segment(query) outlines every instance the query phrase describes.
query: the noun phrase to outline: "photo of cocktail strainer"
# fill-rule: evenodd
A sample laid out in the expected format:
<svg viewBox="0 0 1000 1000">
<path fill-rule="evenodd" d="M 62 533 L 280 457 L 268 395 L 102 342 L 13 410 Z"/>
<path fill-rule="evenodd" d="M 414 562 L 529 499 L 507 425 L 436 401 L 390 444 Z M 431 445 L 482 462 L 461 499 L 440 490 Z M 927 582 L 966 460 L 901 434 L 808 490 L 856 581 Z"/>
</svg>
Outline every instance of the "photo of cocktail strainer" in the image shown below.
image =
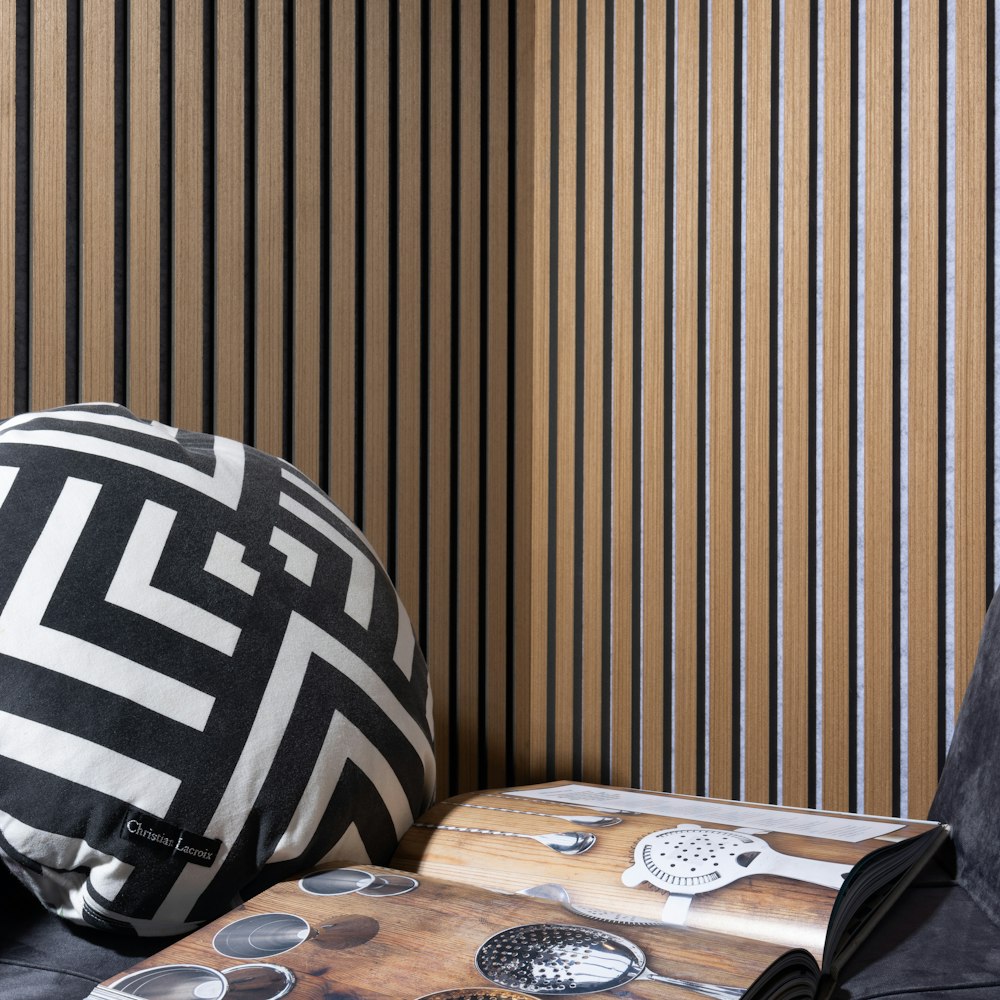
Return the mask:
<svg viewBox="0 0 1000 1000">
<path fill-rule="evenodd" d="M 645 954 L 639 947 L 622 937 L 594 928 L 576 925 L 543 923 L 514 926 L 492 935 L 478 950 L 476 960 L 478 971 L 491 983 L 532 995 L 551 996 L 573 996 L 600 992 L 624 986 L 640 979 L 677 986 L 717 1000 L 739 1000 L 743 993 L 741 989 L 664 976 L 647 969 Z"/>
</svg>

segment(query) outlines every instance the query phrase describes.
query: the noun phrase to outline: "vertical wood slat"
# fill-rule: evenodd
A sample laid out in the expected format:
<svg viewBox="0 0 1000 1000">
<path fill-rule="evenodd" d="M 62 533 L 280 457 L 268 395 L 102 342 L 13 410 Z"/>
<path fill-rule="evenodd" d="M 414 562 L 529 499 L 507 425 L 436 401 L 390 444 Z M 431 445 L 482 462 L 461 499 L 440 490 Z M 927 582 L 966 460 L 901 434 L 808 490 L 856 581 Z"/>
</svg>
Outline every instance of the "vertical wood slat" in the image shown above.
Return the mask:
<svg viewBox="0 0 1000 1000">
<path fill-rule="evenodd" d="M 938 355 L 938 201 L 939 183 L 938 164 L 940 128 L 938 120 L 938 13 L 933 4 L 917 4 L 910 7 L 910 94 L 909 345 L 911 361 L 909 368 L 909 548 L 908 552 L 909 628 L 908 684 L 909 730 L 907 789 L 909 815 L 919 818 L 927 814 L 938 780 L 938 595 L 939 561 L 937 530 L 939 511 L 938 454 L 938 372 L 943 360 Z"/>
<path fill-rule="evenodd" d="M 107 208 L 114 203 L 115 170 L 114 47 L 115 39 L 114 0 L 95 0 L 82 7 L 81 182 L 81 330 L 80 363 L 82 399 L 108 401 L 114 399 L 115 267 L 114 213 Z M 10 215 L 0 210 L 0 216 L 13 220 L 13 209 Z"/>
<path fill-rule="evenodd" d="M 986 369 L 985 331 L 986 275 L 986 191 L 985 186 L 986 108 L 986 13 L 985 0 L 965 0 L 956 7 L 955 154 L 955 561 L 955 709 L 958 713 L 973 668 L 986 607 L 985 536 L 986 404 L 984 375 L 993 376 Z"/>
<path fill-rule="evenodd" d="M 67 12 L 63 5 L 35 1 L 32 8 L 32 97 L 31 206 L 31 375 L 30 404 L 35 410 L 60 405 L 65 402 L 66 326 L 66 163 Z"/>
<path fill-rule="evenodd" d="M 216 433 L 240 440 L 254 429 L 244 426 L 245 394 L 250 388 L 244 386 L 245 350 L 245 325 L 254 318 L 246 316 L 246 179 L 245 154 L 246 131 L 244 66 L 247 54 L 245 50 L 245 18 L 249 16 L 243 0 L 215 0 L 216 53 L 216 89 L 215 134 L 216 151 L 215 218 L 216 258 L 214 265 L 216 294 L 215 305 L 215 358 L 214 426 Z"/>
<path fill-rule="evenodd" d="M 16 46 L 16 0 L 0 0 L 0 418 L 12 415 L 15 406 L 14 337 L 15 286 L 14 272 L 15 250 L 15 207 L 16 185 L 15 148 Z"/>
<path fill-rule="evenodd" d="M 513 415 L 515 452 L 521 457 L 510 472 L 513 476 L 514 509 L 513 574 L 517 584 L 514 590 L 513 648 L 508 652 L 513 661 L 513 705 L 507 705 L 512 717 L 513 741 L 511 760 L 516 781 L 527 780 L 531 772 L 531 730 L 529 721 L 532 705 L 532 617 L 534 609 L 532 548 L 534 528 L 531 465 L 533 423 L 531 418 L 534 395 L 533 321 L 535 268 L 534 241 L 538 136 L 535 127 L 536 116 L 535 7 L 533 0 L 514 0 L 515 32 L 510 44 L 515 48 L 514 115 L 515 189 L 514 193 L 514 347 L 515 411 Z M 544 74 L 538 73 L 537 85 L 544 88 Z"/>
<path fill-rule="evenodd" d="M 662 3 L 646 9 L 646 87 L 643 104 L 644 161 L 643 246 L 644 327 L 642 406 L 643 464 L 643 634 L 644 664 L 642 735 L 643 741 L 642 784 L 653 789 L 668 788 L 670 775 L 664 773 L 664 747 L 672 738 L 664 717 L 666 677 L 670 664 L 664 654 L 665 610 L 670 604 L 669 568 L 664 565 L 665 538 L 671 532 L 665 494 L 665 464 L 670 461 L 664 445 L 666 382 L 670 372 L 665 371 L 665 342 L 668 326 L 664 302 L 667 237 L 665 226 L 666 185 L 672 182 L 666 171 L 666 77 L 672 66 L 665 45 L 667 11 Z"/>
<path fill-rule="evenodd" d="M 148 419 L 158 419 L 160 414 L 160 226 L 170 222 L 160 218 L 160 13 L 158 6 L 129 0 L 128 85 L 128 269 L 127 290 L 128 312 L 128 347 L 127 404 L 136 415 Z"/>
<path fill-rule="evenodd" d="M 203 425 L 203 251 L 204 242 L 203 167 L 204 132 L 203 111 L 203 6 L 193 0 L 177 0 L 174 10 L 174 127 L 173 188 L 174 192 L 173 333 L 172 385 L 174 393 L 172 419 L 177 426 L 199 430 Z"/>
<path fill-rule="evenodd" d="M 297 0 L 295 7 L 294 154 L 294 334 L 293 363 L 294 369 L 293 460 L 300 470 L 315 481 L 319 481 L 320 423 L 320 235 L 321 208 L 320 141 L 320 17 L 319 0 Z"/>
<path fill-rule="evenodd" d="M 532 371 L 529 402 L 530 437 L 530 571 L 532 580 L 530 621 L 527 625 L 530 645 L 530 705 L 528 719 L 528 742 L 531 773 L 544 775 L 548 769 L 546 756 L 550 715 L 547 699 L 547 642 L 548 630 L 546 588 L 549 567 L 548 498 L 550 463 L 549 440 L 549 373 L 551 336 L 548 305 L 552 294 L 548 248 L 551 197 L 550 165 L 551 147 L 551 92 L 552 10 L 547 4 L 534 5 L 534 43 L 532 55 L 536 76 L 533 94 L 533 125 L 536 135 L 531 168 L 533 189 L 531 245 L 534 249 L 531 300 L 532 305 L 530 354 Z"/>
<path fill-rule="evenodd" d="M 457 785 L 462 791 L 476 788 L 483 735 L 479 731 L 479 700 L 482 695 L 479 683 L 479 566 L 484 554 L 479 551 L 480 388 L 481 200 L 481 120 L 482 29 L 480 4 L 462 6 L 460 16 L 459 207 L 459 395 L 453 419 L 458 423 L 458 589 L 455 609 L 458 663 L 466 666 L 458 672 L 458 731 L 454 736 L 459 742 Z"/>
<path fill-rule="evenodd" d="M 676 410 L 675 527 L 675 726 L 673 735 L 675 772 L 673 790 L 690 795 L 697 791 L 696 731 L 697 717 L 697 660 L 698 522 L 698 454 L 696 428 L 698 424 L 698 160 L 698 112 L 700 12 L 697 4 L 677 4 L 675 243 L 675 321 Z"/>
<path fill-rule="evenodd" d="M 581 545 L 583 558 L 582 663 L 582 706 L 581 731 L 589 737 L 582 740 L 582 777 L 589 781 L 601 781 L 602 771 L 601 721 L 605 708 L 602 695 L 602 646 L 603 640 L 602 583 L 608 568 L 603 564 L 602 529 L 604 460 L 602 417 L 605 404 L 603 386 L 604 355 L 603 340 L 604 257 L 603 235 L 605 170 L 604 147 L 607 124 L 604 117 L 605 65 L 604 55 L 605 7 L 603 0 L 586 0 L 586 37 L 580 40 L 585 47 L 587 115 L 578 127 L 585 128 L 584 255 L 584 324 L 583 517 Z"/>
<path fill-rule="evenodd" d="M 369 540 L 384 562 L 387 556 L 388 526 L 388 311 L 388 140 L 389 126 L 388 81 L 388 0 L 371 0 L 366 6 L 367 55 L 365 127 L 366 143 L 365 267 L 364 452 L 362 463 L 364 482 L 364 513 L 362 525 Z"/>
<path fill-rule="evenodd" d="M 510 540 L 507 530 L 507 483 L 510 472 L 507 459 L 508 411 L 508 290 L 509 274 L 508 214 L 511 210 L 508 176 L 511 137 L 508 122 L 509 48 L 513 41 L 509 36 L 508 13 L 501 4 L 490 4 L 489 8 L 489 115 L 488 158 L 489 186 L 485 199 L 488 214 L 487 343 L 488 388 L 486 438 L 487 444 L 486 537 L 486 664 L 487 686 L 483 696 L 486 700 L 486 784 L 491 788 L 506 783 L 506 717 L 510 709 L 507 697 L 507 569 Z"/>
<path fill-rule="evenodd" d="M 575 362 L 576 340 L 575 296 L 576 164 L 576 71 L 577 27 L 575 12 L 569 4 L 560 7 L 560 37 L 554 41 L 559 50 L 558 138 L 559 181 L 556 193 L 558 212 L 558 250 L 556 287 L 558 324 L 555 336 L 557 345 L 556 442 L 555 482 L 549 484 L 555 492 L 556 527 L 555 550 L 555 601 L 549 612 L 555 616 L 555 710 L 573 704 L 573 642 L 574 638 L 573 593 L 575 553 L 574 523 L 575 433 Z M 556 725 L 555 739 L 554 774 L 569 774 L 572 770 L 574 725 Z"/>
<path fill-rule="evenodd" d="M 421 286 L 421 186 L 420 137 L 422 121 L 421 96 L 421 10 L 419 4 L 401 4 L 399 15 L 399 219 L 398 258 L 400 262 L 398 304 L 395 320 L 398 326 L 398 422 L 394 430 L 398 441 L 397 458 L 398 564 L 396 585 L 415 630 L 419 629 L 420 586 L 420 525 L 422 514 L 422 500 L 420 494 L 420 465 L 423 460 L 420 450 L 421 395 L 420 390 L 421 336 L 420 324 Z"/>
<path fill-rule="evenodd" d="M 831 0 L 826 4 L 825 46 L 823 238 L 824 242 L 823 305 L 823 722 L 823 808 L 845 811 L 849 805 L 849 689 L 851 684 L 849 654 L 849 570 L 853 541 L 849 536 L 850 456 L 849 434 L 850 237 L 850 0 Z"/>
<path fill-rule="evenodd" d="M 632 439 L 641 430 L 633 425 L 633 393 L 639 390 L 633 383 L 633 314 L 632 269 L 639 264 L 633 260 L 634 108 L 635 15 L 630 3 L 615 4 L 614 33 L 614 184 L 612 302 L 612 475 L 613 479 L 612 524 L 612 720 L 611 781 L 617 784 L 632 785 L 631 746 L 639 734 L 632 732 L 631 715 L 633 657 L 639 655 L 632 642 L 632 610 L 639 593 L 633 595 L 632 532 L 638 528 L 632 522 L 633 469 Z"/>
<path fill-rule="evenodd" d="M 739 484 L 733 482 L 733 422 L 740 417 L 733 412 L 732 386 L 734 358 L 733 344 L 740 331 L 733 329 L 733 283 L 733 152 L 735 139 L 733 105 L 735 61 L 734 45 L 735 11 L 733 2 L 718 1 L 712 5 L 711 133 L 710 326 L 710 470 L 711 522 L 710 576 L 712 595 L 710 610 L 710 792 L 714 796 L 729 797 L 733 791 L 733 697 L 733 628 L 740 609 L 733 607 L 732 588 L 725 585 L 734 570 L 733 499 Z"/>
<path fill-rule="evenodd" d="M 330 163 L 329 193 L 331 209 L 330 231 L 330 274 L 323 277 L 329 282 L 330 305 L 330 367 L 328 371 L 330 408 L 330 497 L 351 517 L 354 513 L 356 468 L 354 455 L 356 396 L 355 392 L 356 316 L 355 290 L 356 278 L 356 180 L 355 117 L 357 112 L 355 3 L 351 0 L 332 0 L 331 14 Z"/>
<path fill-rule="evenodd" d="M 770 351 L 770 172 L 778 166 L 770 163 L 771 96 L 770 87 L 771 31 L 771 3 L 767 0 L 748 0 L 748 44 L 746 258 L 746 617 L 746 797 L 752 801 L 769 801 L 770 678 L 769 647 L 770 612 L 769 549 L 777 540 L 770 537 L 769 513 L 770 413 L 769 355 Z"/>
<path fill-rule="evenodd" d="M 284 67 L 283 30 L 283 6 L 281 0 L 258 0 L 256 33 L 257 125 L 256 255 L 257 259 L 256 289 L 255 430 L 255 447 L 274 455 L 282 455 L 284 434 L 283 347 L 283 310 L 284 276 L 283 272 L 284 186 L 284 111 L 282 85 Z"/>
<path fill-rule="evenodd" d="M 865 255 L 865 495 L 864 499 L 865 631 L 865 810 L 886 816 L 892 812 L 892 744 L 893 582 L 892 575 L 893 491 L 892 486 L 893 450 L 893 6 L 873 4 L 868 10 L 865 31 L 866 44 Z"/>
<path fill-rule="evenodd" d="M 430 667 L 430 679 L 435 701 L 435 737 L 439 787 L 450 788 L 449 748 L 452 737 L 448 707 L 454 694 L 451 687 L 449 664 L 449 638 L 451 626 L 450 592 L 448 584 L 450 568 L 450 422 L 453 418 L 450 396 L 451 372 L 450 337 L 451 322 L 450 307 L 451 256 L 450 247 L 451 179 L 451 6 L 439 0 L 430 4 L 430 76 L 429 99 L 430 156 L 428 241 L 429 329 L 435 334 L 429 338 L 428 433 L 429 492 L 427 573 L 428 579 L 426 656 Z"/>
<path fill-rule="evenodd" d="M 808 805 L 809 739 L 808 669 L 809 505 L 809 353 L 809 94 L 810 12 L 807 4 L 787 4 L 785 8 L 784 205 L 784 328 L 781 332 L 784 346 L 784 511 L 783 691 L 784 735 L 783 804 L 803 806 Z"/>
</svg>

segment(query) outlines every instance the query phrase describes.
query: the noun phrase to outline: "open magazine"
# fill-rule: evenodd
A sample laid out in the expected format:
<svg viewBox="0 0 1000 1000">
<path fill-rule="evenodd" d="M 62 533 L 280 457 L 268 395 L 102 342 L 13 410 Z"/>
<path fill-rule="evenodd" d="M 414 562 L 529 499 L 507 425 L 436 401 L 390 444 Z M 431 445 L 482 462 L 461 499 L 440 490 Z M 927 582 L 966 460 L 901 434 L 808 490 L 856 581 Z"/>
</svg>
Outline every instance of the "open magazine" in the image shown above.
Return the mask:
<svg viewBox="0 0 1000 1000">
<path fill-rule="evenodd" d="M 437 804 L 407 831 L 388 869 L 354 858 L 332 859 L 321 870 L 279 884 L 95 990 L 91 1000 L 220 1000 L 275 1000 L 288 996 L 295 1000 L 445 1000 L 601 995 L 639 1000 L 786 1000 L 829 996 L 846 959 L 949 834 L 940 824 L 767 806 L 563 782 L 460 795 Z"/>
</svg>

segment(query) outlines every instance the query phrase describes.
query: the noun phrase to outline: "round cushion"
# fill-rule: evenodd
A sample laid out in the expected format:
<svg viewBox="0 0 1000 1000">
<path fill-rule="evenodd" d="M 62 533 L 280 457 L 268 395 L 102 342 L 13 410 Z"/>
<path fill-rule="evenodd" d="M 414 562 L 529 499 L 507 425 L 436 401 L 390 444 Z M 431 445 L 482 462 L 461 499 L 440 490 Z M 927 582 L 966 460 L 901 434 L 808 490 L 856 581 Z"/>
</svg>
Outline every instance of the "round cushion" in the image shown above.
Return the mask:
<svg viewBox="0 0 1000 1000">
<path fill-rule="evenodd" d="M 140 420 L 121 406 L 97 403 L 15 416 L 0 427 L 0 858 L 52 911 L 77 922 L 150 936 L 187 932 L 283 877 L 327 859 L 380 863 L 388 859 L 402 834 L 433 798 L 434 768 L 427 668 L 395 589 L 362 534 L 322 491 L 288 463 L 231 440 Z"/>
</svg>

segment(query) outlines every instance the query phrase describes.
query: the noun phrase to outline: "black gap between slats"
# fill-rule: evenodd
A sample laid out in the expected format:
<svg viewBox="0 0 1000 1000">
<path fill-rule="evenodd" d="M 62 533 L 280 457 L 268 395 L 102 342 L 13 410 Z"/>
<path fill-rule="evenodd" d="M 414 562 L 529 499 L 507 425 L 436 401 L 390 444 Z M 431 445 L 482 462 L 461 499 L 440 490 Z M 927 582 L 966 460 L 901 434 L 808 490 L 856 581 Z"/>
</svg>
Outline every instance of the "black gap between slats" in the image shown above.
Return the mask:
<svg viewBox="0 0 1000 1000">
<path fill-rule="evenodd" d="M 586 138 L 587 134 L 586 93 L 587 70 L 586 59 L 587 18 L 585 0 L 577 0 L 576 13 L 578 28 L 576 102 L 575 252 L 574 265 L 575 326 L 574 417 L 574 491 L 573 509 L 574 529 L 573 614 L 572 775 L 574 780 L 582 780 L 583 718 L 583 546 L 584 418 L 585 378 L 585 325 L 584 282 L 585 275 L 584 240 L 586 201 Z"/>
<path fill-rule="evenodd" d="M 365 305 L 367 236 L 366 225 L 367 178 L 367 39 L 366 2 L 357 0 L 355 23 L 356 69 L 355 104 L 356 129 L 355 134 L 355 194 L 355 398 L 354 519 L 360 528 L 364 530 L 365 502 L 364 477 L 365 427 L 366 310 Z"/>
<path fill-rule="evenodd" d="M 769 718 L 768 765 L 769 803 L 778 801 L 778 640 L 778 454 L 780 443 L 778 432 L 778 344 L 780 333 L 778 321 L 779 267 L 778 245 L 779 229 L 779 201 L 778 194 L 779 158 L 780 8 L 780 4 L 774 2 L 771 9 L 770 91 L 771 95 L 770 150 L 769 323 L 769 468 L 768 473 L 769 539 L 768 552 L 769 570 L 768 631 L 769 669 L 768 690 Z"/>
<path fill-rule="evenodd" d="M 160 164 L 159 187 L 160 233 L 159 292 L 160 297 L 159 380 L 159 420 L 168 425 L 172 424 L 173 356 L 173 275 L 174 271 L 173 240 L 174 193 L 173 186 L 174 144 L 174 0 L 161 0 L 160 13 L 160 87 L 159 99 L 160 121 Z"/>
<path fill-rule="evenodd" d="M 399 131 L 399 1 L 395 0 L 389 6 L 389 57 L 388 198 L 388 311 L 389 319 L 388 342 L 388 403 L 387 424 L 388 428 L 387 517 L 388 521 L 386 567 L 391 579 L 398 584 L 398 516 L 399 408 L 398 404 L 399 384 Z"/>
<path fill-rule="evenodd" d="M 31 195 L 31 72 L 31 0 L 19 0 L 16 6 L 15 135 L 15 329 L 14 355 L 15 375 L 15 413 L 23 412 L 29 409 L 30 363 L 31 221 L 30 203 Z"/>
<path fill-rule="evenodd" d="M 807 435 L 808 445 L 807 495 L 808 499 L 807 636 L 807 700 L 808 704 L 807 735 L 808 768 L 807 783 L 807 806 L 817 808 L 817 726 L 818 680 L 817 676 L 818 640 L 817 630 L 818 534 L 817 464 L 820 454 L 818 446 L 818 314 L 819 304 L 817 295 L 818 229 L 818 112 L 819 104 L 818 81 L 819 72 L 818 43 L 819 36 L 818 9 L 813 5 L 810 10 L 809 45 L 809 183 L 808 206 L 809 229 L 808 238 L 808 340 L 809 344 L 808 389 L 809 406 Z"/>
<path fill-rule="evenodd" d="M 80 229 L 80 139 L 81 49 L 82 45 L 80 0 L 67 3 L 67 76 L 66 109 L 67 133 L 66 142 L 66 291 L 65 332 L 65 382 L 64 399 L 66 403 L 77 403 L 80 398 L 80 272 L 81 252 Z"/>
<path fill-rule="evenodd" d="M 253 447 L 256 441 L 256 344 L 257 338 L 256 285 L 258 269 L 257 243 L 256 239 L 258 168 L 256 141 L 257 121 L 257 0 L 247 0 L 245 16 L 244 62 L 245 66 L 244 101 L 245 126 L 244 137 L 245 182 L 244 193 L 244 277 L 244 440 Z"/>
<path fill-rule="evenodd" d="M 634 7 L 634 54 L 633 58 L 635 106 L 633 118 L 633 195 L 632 216 L 633 222 L 632 275 L 632 376 L 633 392 L 632 433 L 632 509 L 631 524 L 632 536 L 631 557 L 632 561 L 631 682 L 631 739 L 630 783 L 638 787 L 641 779 L 642 715 L 642 600 L 642 548 L 641 544 L 643 444 L 642 408 L 643 404 L 642 309 L 643 209 L 644 41 L 643 2 L 636 0 Z"/>
<path fill-rule="evenodd" d="M 490 53 L 491 41 L 489 7 L 487 0 L 481 0 L 480 13 L 482 27 L 480 60 L 482 65 L 480 153 L 480 243 L 482 248 L 480 278 L 480 386 L 479 434 L 480 438 L 478 562 L 478 645 L 477 649 L 478 679 L 477 731 L 485 736 L 488 716 L 487 591 L 488 568 L 494 554 L 487 546 L 488 482 L 489 452 L 490 372 L 489 276 L 490 272 L 490 189 L 491 179 L 489 145 L 491 125 L 490 104 Z M 477 788 L 486 787 L 488 778 L 488 759 L 493 749 L 488 742 L 480 745 L 477 761 Z"/>
<path fill-rule="evenodd" d="M 893 114 L 892 325 L 892 560 L 892 691 L 891 717 L 892 777 L 891 781 L 892 815 L 899 816 L 901 809 L 901 515 L 902 408 L 901 373 L 902 347 L 902 296 L 901 285 L 902 267 L 902 78 L 903 53 L 902 38 L 902 12 L 896 9 L 893 20 Z"/>
<path fill-rule="evenodd" d="M 332 75 L 331 5 L 323 3 L 320 7 L 320 117 L 319 121 L 320 147 L 320 271 L 321 278 L 319 310 L 320 337 L 319 379 L 320 436 L 319 449 L 319 484 L 324 491 L 330 491 L 331 459 L 330 441 L 331 429 L 330 409 L 331 323 L 331 308 L 328 288 L 331 276 L 331 160 L 330 150 Z"/>
<path fill-rule="evenodd" d="M 451 15 L 451 108 L 450 239 L 450 293 L 449 316 L 451 354 L 450 358 L 449 497 L 449 607 L 452 611 L 448 634 L 449 714 L 449 773 L 452 793 L 456 790 L 459 754 L 458 693 L 460 686 L 458 655 L 458 621 L 454 612 L 458 604 L 459 421 L 465 416 L 459 410 L 460 323 L 459 306 L 461 245 L 460 240 L 461 207 L 460 198 L 461 166 L 461 84 L 460 80 L 461 14 L 461 0 L 452 0 Z"/>
<path fill-rule="evenodd" d="M 605 40 L 604 149 L 603 286 L 602 321 L 603 341 L 603 412 L 602 417 L 603 445 L 602 478 L 602 644 L 601 683 L 601 783 L 610 784 L 611 728 L 611 466 L 612 414 L 612 245 L 614 122 L 613 80 L 614 58 L 614 5 L 613 0 L 605 0 Z"/>
<path fill-rule="evenodd" d="M 731 436 L 732 464 L 732 497 L 731 516 L 733 545 L 731 563 L 730 596 L 734 626 L 739 620 L 741 601 L 741 553 L 742 514 L 740 496 L 742 469 L 741 450 L 742 304 L 739 292 L 742 276 L 742 190 L 743 72 L 743 0 L 736 0 L 734 8 L 733 39 L 734 62 L 733 105 L 734 139 L 733 145 L 732 254 L 732 341 L 733 363 L 731 390 L 731 406 L 733 417 Z M 731 737 L 731 798 L 740 799 L 742 764 L 742 673 L 740 628 L 733 626 L 731 642 L 731 679 L 732 701 L 730 721 Z"/>
<path fill-rule="evenodd" d="M 115 280 L 114 396 L 117 403 L 127 403 L 127 373 L 128 351 L 127 335 L 128 289 L 128 135 L 129 95 L 128 43 L 129 33 L 129 5 L 127 0 L 116 0 L 115 21 Z"/>
<path fill-rule="evenodd" d="M 673 511 L 673 475 L 672 460 L 674 437 L 673 398 L 674 338 L 673 315 L 674 260 L 668 245 L 664 245 L 664 300 L 666 321 L 664 363 L 664 442 L 663 496 Z M 664 790 L 673 790 L 673 725 L 672 721 L 674 697 L 672 673 L 673 592 L 670 586 L 664 601 L 665 614 L 662 659 L 664 672 L 662 724 L 662 761 Z M 665 101 L 665 148 L 666 152 L 665 201 L 665 234 L 673 234 L 675 209 L 674 196 L 676 176 L 675 125 L 675 88 L 674 73 L 667 71 L 666 76 Z M 669 67 L 675 63 L 676 12 L 674 0 L 667 0 L 666 23 L 666 49 Z M 673 566 L 674 544 L 672 528 L 664 531 L 663 564 L 669 578 Z"/>
<path fill-rule="evenodd" d="M 282 301 L 283 317 L 282 384 L 282 456 L 289 461 L 295 461 L 294 423 L 295 291 L 295 148 L 296 112 L 295 93 L 295 0 L 285 0 L 283 24 L 283 174 L 284 180 L 283 233 L 283 286 Z"/>
<path fill-rule="evenodd" d="M 430 131 L 428 110 L 430 97 L 429 32 L 430 0 L 422 0 L 420 30 L 420 224 L 419 228 L 420 252 L 420 350 L 419 371 L 420 397 L 419 438 L 420 444 L 419 485 L 421 516 L 419 523 L 419 553 L 420 575 L 419 602 L 419 639 L 422 650 L 427 651 L 428 626 L 429 550 L 427 512 L 429 508 L 429 400 L 428 396 L 429 376 L 429 195 Z"/>
<path fill-rule="evenodd" d="M 514 628 L 515 611 L 514 596 L 515 564 L 515 498 L 516 384 L 516 267 L 518 244 L 516 239 L 517 159 L 519 136 L 517 128 L 517 3 L 508 5 L 508 129 L 509 141 L 507 187 L 507 354 L 506 445 L 507 449 L 506 512 L 506 550 L 504 606 L 505 612 L 505 647 L 507 651 L 505 670 L 505 782 L 515 782 L 515 661 Z"/>
<path fill-rule="evenodd" d="M 860 265 L 858 223 L 859 147 L 858 99 L 859 83 L 859 27 L 857 1 L 852 0 L 850 15 L 851 52 L 850 89 L 850 156 L 849 239 L 851 256 L 849 302 L 849 472 L 848 534 L 849 544 L 856 549 L 858 521 L 858 496 L 857 483 L 858 465 L 857 442 L 858 407 L 857 377 L 858 373 L 857 346 L 858 322 L 858 272 Z M 848 660 L 850 675 L 848 706 L 848 772 L 849 778 L 848 811 L 857 811 L 858 736 L 857 717 L 858 652 L 857 643 L 857 551 L 852 551 L 849 556 L 848 611 Z"/>
<path fill-rule="evenodd" d="M 203 290 L 202 321 L 202 432 L 213 433 L 215 428 L 216 282 L 215 264 L 216 248 L 216 211 L 215 182 L 217 166 L 216 157 L 216 100 L 217 86 L 215 57 L 216 43 L 216 24 L 214 3 L 206 3 L 203 8 L 202 68 L 203 100 L 203 168 L 202 185 L 203 203 L 202 230 L 203 240 L 202 279 Z"/>
<path fill-rule="evenodd" d="M 696 622 L 695 633 L 697 674 L 696 685 L 696 726 L 695 773 L 697 794 L 705 796 L 707 779 L 705 763 L 708 718 L 707 691 L 707 624 L 704 617 L 707 604 L 707 514 L 706 509 L 708 454 L 707 419 L 708 392 L 707 327 L 707 308 L 708 237 L 707 228 L 708 166 L 708 11 L 706 6 L 699 13 L 698 138 L 697 209 L 697 423 L 696 432 L 697 472 L 696 495 Z"/>
</svg>

